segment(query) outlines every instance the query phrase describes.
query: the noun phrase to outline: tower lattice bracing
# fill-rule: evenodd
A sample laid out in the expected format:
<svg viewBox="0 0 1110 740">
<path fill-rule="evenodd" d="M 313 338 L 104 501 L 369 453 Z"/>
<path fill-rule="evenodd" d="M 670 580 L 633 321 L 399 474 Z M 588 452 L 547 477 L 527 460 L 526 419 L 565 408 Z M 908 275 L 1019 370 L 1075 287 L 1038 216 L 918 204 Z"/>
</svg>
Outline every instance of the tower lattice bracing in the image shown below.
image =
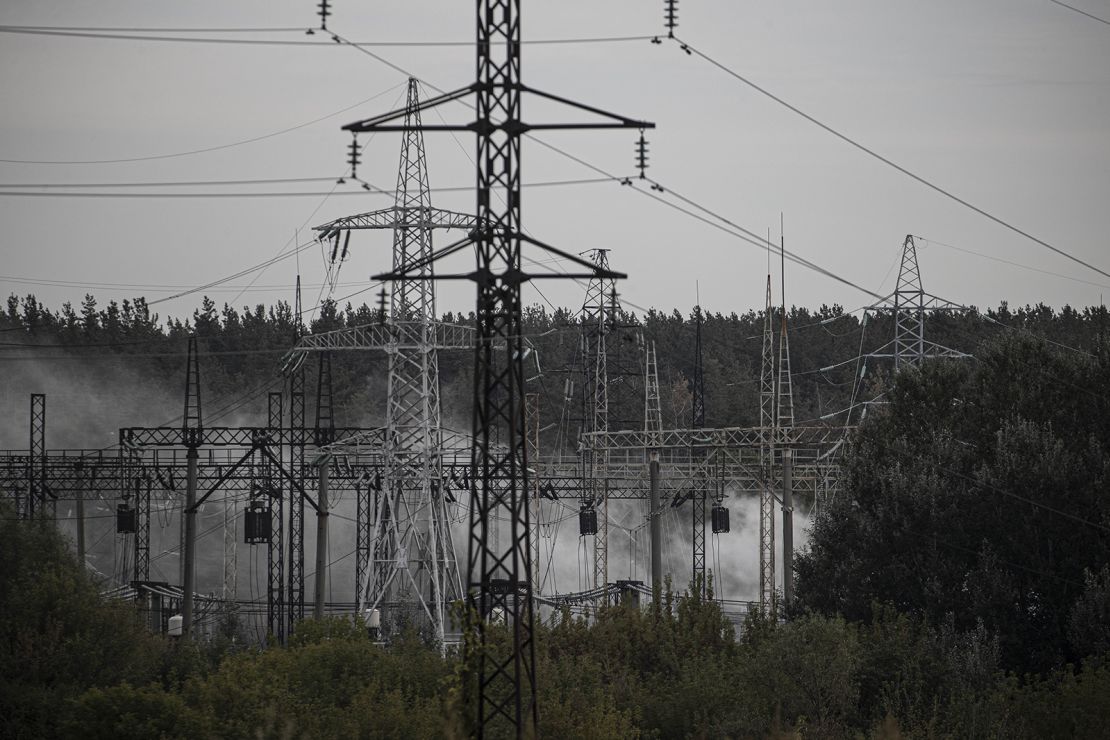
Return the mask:
<svg viewBox="0 0 1110 740">
<path fill-rule="evenodd" d="M 867 309 L 870 312 L 892 314 L 894 326 L 894 339 L 867 355 L 874 358 L 892 358 L 896 372 L 905 368 L 919 366 L 925 359 L 938 358 L 967 358 L 967 354 L 928 340 L 925 336 L 926 317 L 931 313 L 966 311 L 966 307 L 925 292 L 918 260 L 917 250 L 914 235 L 907 235 L 902 246 L 901 261 L 895 291 Z"/>
<path fill-rule="evenodd" d="M 602 432 L 608 429 L 609 408 L 607 336 L 618 318 L 614 314 L 615 279 L 604 277 L 594 277 L 589 281 L 580 319 L 584 378 L 583 390 L 584 416 L 583 432 Z M 599 512 L 596 534 L 594 538 L 594 557 L 591 587 L 596 588 L 607 585 L 608 501 L 605 488 L 608 464 L 608 452 L 587 450 L 583 454 L 583 477 L 586 485 L 583 503 Z M 608 250 L 595 249 L 592 256 L 593 262 L 600 270 L 609 271 Z"/>
<path fill-rule="evenodd" d="M 760 603 L 765 612 L 773 613 L 775 608 L 775 546 L 773 476 L 774 431 L 777 419 L 775 407 L 776 396 L 775 387 L 774 331 L 771 278 L 768 274 L 767 279 L 760 384 L 761 467 L 762 483 L 760 489 Z"/>
<path fill-rule="evenodd" d="M 470 470 L 470 528 L 468 541 L 467 590 L 471 612 L 477 619 L 465 642 L 463 682 L 472 734 L 482 738 L 496 726 L 510 725 L 518 738 L 536 735 L 537 723 L 531 570 L 529 481 L 525 413 L 524 343 L 522 333 L 522 285 L 538 277 L 590 279 L 602 273 L 596 266 L 523 233 L 521 221 L 521 141 L 527 130 L 571 128 L 651 128 L 653 124 L 624 118 L 525 86 L 521 78 L 521 0 L 476 0 L 476 81 L 422 104 L 422 110 L 473 95 L 475 119 L 469 123 L 434 125 L 433 129 L 476 133 L 476 222 L 466 240 L 436 253 L 438 259 L 472 243 L 476 264 L 471 272 L 437 277 L 472 280 L 477 292 L 474 340 L 474 399 Z M 525 92 L 605 119 L 595 123 L 527 123 L 522 118 L 522 98 Z M 525 274 L 522 266 L 522 247 L 526 243 L 588 269 L 586 273 Z M 344 126 L 351 132 L 406 131 L 414 126 L 397 127 L 398 111 Z M 421 280 L 420 264 L 411 263 L 380 278 L 392 280 Z M 506 640 L 491 639 L 491 623 L 503 621 L 510 637 Z"/>
<path fill-rule="evenodd" d="M 433 219 L 416 79 L 410 79 L 394 207 L 392 270 L 407 273 L 408 279 L 392 281 L 388 325 L 408 327 L 403 342 L 398 332 L 385 346 L 388 363 L 385 451 L 385 473 L 373 506 L 373 555 L 360 598 L 363 608 L 381 608 L 383 630 L 387 631 L 405 621 L 428 622 L 434 635 L 443 643 L 446 629 L 446 603 L 463 597 L 462 585 L 449 526 L 450 520 L 443 492 L 442 437 L 439 372 L 434 323 L 436 319 L 435 292 L 432 280 L 432 233 L 428 225 Z"/>
<path fill-rule="evenodd" d="M 893 295 L 895 328 L 894 351 L 894 362 L 896 372 L 904 365 L 919 365 L 925 354 L 924 326 L 925 322 L 925 295 L 922 284 L 915 243 L 912 235 L 907 235 L 904 242 L 896 288 Z"/>
<path fill-rule="evenodd" d="M 659 449 L 662 445 L 662 435 L 663 429 L 656 349 L 654 341 L 647 343 L 645 350 L 645 406 L 644 427 L 648 450 Z"/>
</svg>

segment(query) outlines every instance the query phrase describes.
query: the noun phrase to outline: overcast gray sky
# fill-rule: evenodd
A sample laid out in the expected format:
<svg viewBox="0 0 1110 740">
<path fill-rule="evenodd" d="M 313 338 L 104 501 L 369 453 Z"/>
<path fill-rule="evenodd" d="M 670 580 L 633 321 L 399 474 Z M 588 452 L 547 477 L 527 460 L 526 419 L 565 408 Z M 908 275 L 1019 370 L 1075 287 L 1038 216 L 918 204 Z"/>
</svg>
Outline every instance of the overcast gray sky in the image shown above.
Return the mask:
<svg viewBox="0 0 1110 740">
<path fill-rule="evenodd" d="M 1048 0 L 776 2 L 683 0 L 678 35 L 698 50 L 908 169 L 1075 257 L 1110 271 L 1110 26 Z M 524 47 L 523 71 L 528 84 L 636 118 L 652 119 L 650 177 L 756 233 L 777 232 L 784 211 L 787 248 L 873 291 L 890 292 L 904 234 L 925 236 L 920 256 L 926 289 L 956 302 L 995 307 L 999 302 L 1091 305 L 1110 292 L 1110 280 L 972 212 L 846 144 L 672 43 L 637 41 Z M 401 105 L 405 75 L 353 47 L 178 43 L 0 33 L 0 160 L 75 160 L 138 158 L 214 147 L 278 132 L 378 96 L 352 110 L 284 134 L 203 154 L 115 164 L 0 164 L 0 184 L 173 182 L 340 176 L 346 168 L 344 123 Z M 297 229 L 305 242 L 310 225 L 390 203 L 347 184 L 332 197 L 127 199 L 11 196 L 0 189 L 3 294 L 33 292 L 54 309 L 91 291 L 102 301 L 144 294 L 150 301 L 239 272 L 290 248 Z M 690 308 L 699 283 L 702 303 L 714 311 L 745 311 L 762 305 L 766 257 L 759 249 L 616 183 L 530 188 L 523 198 L 528 233 L 570 252 L 610 247 L 612 264 L 630 274 L 621 292 L 636 307 Z M 298 28 L 316 24 L 315 0 L 163 3 L 124 1 L 7 0 L 0 7 L 0 26 L 223 28 Z M 460 0 L 361 2 L 335 0 L 331 28 L 353 42 L 471 41 L 473 4 Z M 524 2 L 525 40 L 647 35 L 662 32 L 662 0 Z M 370 46 L 374 53 L 438 88 L 458 88 L 474 78 L 473 48 Z M 634 131 L 545 134 L 542 138 L 611 173 L 634 174 Z M 205 292 L 236 307 L 290 297 L 298 260 L 290 259 Z M 427 135 L 432 186 L 472 186 L 473 136 Z M 788 264 L 787 302 L 813 307 L 836 301 L 851 310 L 870 301 L 868 295 L 818 274 Z M 389 267 L 389 234 L 361 234 L 334 295 L 339 298 L 366 288 L 368 275 Z M 595 177 L 597 173 L 528 142 L 523 161 L 525 183 Z M 368 144 L 359 174 L 386 189 L 395 183 L 399 137 L 382 134 Z M 330 182 L 223 187 L 119 188 L 122 192 L 327 192 Z M 582 287 L 548 281 L 528 289 L 526 301 L 580 306 Z M 320 250 L 307 250 L 299 259 L 307 304 L 316 300 L 324 273 Z M 456 284 L 441 290 L 441 309 L 471 309 L 473 286 Z M 183 36 L 328 41 L 323 35 L 196 32 Z M 473 211 L 473 191 L 434 194 L 436 206 Z M 574 114 L 526 100 L 529 120 L 566 120 Z M 192 313 L 198 294 L 156 305 L 162 316 Z M 1110 1 L 1074 0 L 1075 7 L 1110 20 Z M 465 107 L 443 108 L 445 120 L 468 121 Z"/>
</svg>

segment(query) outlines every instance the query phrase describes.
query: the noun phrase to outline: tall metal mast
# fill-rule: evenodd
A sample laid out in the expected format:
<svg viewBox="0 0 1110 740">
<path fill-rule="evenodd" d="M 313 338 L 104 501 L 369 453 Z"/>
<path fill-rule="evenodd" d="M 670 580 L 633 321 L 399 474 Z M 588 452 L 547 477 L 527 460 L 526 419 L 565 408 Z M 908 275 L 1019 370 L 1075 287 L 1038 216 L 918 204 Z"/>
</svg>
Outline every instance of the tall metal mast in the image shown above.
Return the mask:
<svg viewBox="0 0 1110 740">
<path fill-rule="evenodd" d="M 692 587 L 697 589 L 702 597 L 707 591 L 705 556 L 705 519 L 708 482 L 705 467 L 705 451 L 695 448 L 691 453 L 691 460 L 697 464 L 697 472 L 693 478 L 692 505 Z M 702 310 L 700 304 L 695 307 L 695 321 L 696 327 L 693 377 L 691 381 L 692 405 L 691 429 L 701 429 L 705 428 L 705 402 L 704 365 L 702 335 Z"/>
<path fill-rule="evenodd" d="M 615 295 L 615 279 L 608 277 L 593 277 L 588 284 L 580 318 L 584 381 L 583 388 L 584 416 L 583 432 L 603 432 L 608 430 L 609 398 L 608 394 L 607 337 L 617 318 L 610 297 Z M 597 530 L 594 536 L 594 559 L 591 588 L 604 588 L 608 582 L 607 569 L 608 500 L 605 489 L 608 465 L 608 450 L 584 450 L 582 463 L 586 491 L 583 497 L 583 504 L 600 512 Z M 592 262 L 600 271 L 609 272 L 608 249 L 595 249 L 592 255 Z"/>
<path fill-rule="evenodd" d="M 793 590 L 793 450 L 788 444 L 795 421 L 793 404 L 792 381 L 785 294 L 785 258 L 784 241 L 780 229 L 781 320 L 780 325 L 776 428 L 776 443 L 779 447 L 782 482 L 783 562 L 783 604 L 787 607 L 791 605 Z"/>
<path fill-rule="evenodd" d="M 769 273 L 767 279 L 760 384 L 760 410 L 762 483 L 760 490 L 760 604 L 765 613 L 775 613 L 775 515 L 773 488 L 773 463 L 775 436 L 774 431 L 776 425 L 775 394 L 774 331 L 771 277 Z"/>
<path fill-rule="evenodd" d="M 473 733 L 482 738 L 488 729 L 508 723 L 519 737 L 535 735 L 537 722 L 531 581 L 531 560 L 525 418 L 521 288 L 524 281 L 544 277 L 589 279 L 602 273 L 594 265 L 525 235 L 521 227 L 521 137 L 531 130 L 566 128 L 651 128 L 652 124 L 620 117 L 525 86 L 521 79 L 520 0 L 477 0 L 476 82 L 420 104 L 423 109 L 474 94 L 476 121 L 460 125 L 422 125 L 423 130 L 471 131 L 477 134 L 477 227 L 468 239 L 440 250 L 436 256 L 445 256 L 473 243 L 477 261 L 474 271 L 439 278 L 474 280 L 477 290 L 474 405 L 470 484 L 471 499 L 467 581 L 471 604 L 479 618 L 465 646 L 469 673 L 465 685 L 475 712 Z M 522 120 L 521 99 L 526 92 L 609 119 L 601 123 L 529 124 Z M 522 268 L 522 246 L 524 242 L 571 261 L 589 272 L 526 274 Z M 402 113 L 395 112 L 345 126 L 352 132 L 404 130 L 393 123 Z M 503 614 L 511 639 L 507 642 L 489 639 L 488 617 Z M 420 279 L 421 263 L 378 277 L 391 280 Z"/>
<path fill-rule="evenodd" d="M 395 272 L 409 270 L 407 279 L 391 280 L 390 326 L 406 325 L 411 329 L 403 342 L 398 331 L 385 348 L 388 358 L 385 476 L 375 515 L 375 531 L 385 546 L 378 547 L 361 602 L 372 608 L 384 601 L 395 603 L 400 611 L 414 612 L 409 616 L 426 617 L 442 646 L 446 631 L 445 603 L 461 598 L 463 594 L 442 487 L 442 436 L 439 371 L 434 324 L 436 317 L 435 291 L 432 281 L 432 232 L 426 225 L 433 219 L 417 80 L 410 77 L 394 207 L 392 266 Z M 382 626 L 388 628 L 391 620 L 385 619 Z"/>
</svg>

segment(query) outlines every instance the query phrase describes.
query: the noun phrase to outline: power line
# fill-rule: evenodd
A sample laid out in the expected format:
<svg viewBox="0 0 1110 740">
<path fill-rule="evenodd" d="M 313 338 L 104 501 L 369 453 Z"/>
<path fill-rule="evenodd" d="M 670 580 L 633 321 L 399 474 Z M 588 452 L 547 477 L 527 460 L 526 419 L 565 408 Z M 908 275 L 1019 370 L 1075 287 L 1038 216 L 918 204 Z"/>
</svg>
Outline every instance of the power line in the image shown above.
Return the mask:
<svg viewBox="0 0 1110 740">
<path fill-rule="evenodd" d="M 1048 1 L 1065 8 L 1099 22 L 1110 26 L 1110 21 L 1107 20 L 1080 9 L 1076 7 L 1057 0 L 1050 0 Z"/>
<path fill-rule="evenodd" d="M 861 151 L 942 195 L 1002 226 L 1064 257 L 1106 277 L 1110 277 L 1109 273 L 1025 231 L 1005 220 L 979 207 L 887 158 L 861 143 L 826 124 L 709 56 L 705 53 L 675 37 L 675 41 L 681 45 L 681 49 L 697 56 L 799 116 Z"/>
<path fill-rule="evenodd" d="M 601 175 L 606 179 L 618 181 L 631 186 L 638 192 L 712 226 L 763 249 L 768 249 L 762 238 L 752 232 L 677 194 L 675 196 L 722 221 L 732 229 L 736 229 L 744 233 L 737 233 L 710 221 L 659 197 L 653 193 L 634 187 L 632 179 L 619 177 L 576 156 L 556 146 L 528 134 L 524 134 L 527 138 Z M 879 295 L 788 251 L 787 256 L 794 262 L 870 295 L 878 299 Z M 417 76 L 381 56 L 348 41 L 341 36 L 334 34 L 340 40 L 381 63 L 409 77 Z M 443 95 L 444 90 L 426 81 L 422 81 L 425 85 Z M 473 106 L 461 100 L 452 101 L 473 109 Z M 657 189 L 662 187 L 653 180 L 649 180 Z"/>
<path fill-rule="evenodd" d="M 323 32 L 331 34 L 332 41 L 317 41 L 274 39 L 218 38 L 187 36 L 148 35 L 152 33 L 211 33 L 236 32 L 236 29 L 184 29 L 180 31 L 168 29 L 107 29 L 67 27 L 0 26 L 0 33 L 72 38 L 153 42 L 192 43 L 255 46 L 335 47 L 339 44 L 349 44 L 368 47 L 466 47 L 474 45 L 474 41 L 449 40 L 439 41 L 377 41 L 351 42 L 329 31 Z M 527 45 L 563 45 L 647 41 L 653 39 L 652 35 L 625 36 L 540 39 L 522 41 Z M 303 32 L 305 29 L 238 29 L 238 32 Z"/>
<path fill-rule="evenodd" d="M 1082 279 L 1060 273 L 1054 272 L 1012 261 L 949 244 L 930 239 L 925 236 L 914 236 L 928 243 L 990 260 L 1035 272 L 1089 285 L 1097 287 L 1110 288 L 1110 285 Z"/>
<path fill-rule="evenodd" d="M 190 187 L 296 183 L 317 182 L 334 182 L 336 177 L 300 177 L 296 178 L 275 178 L 228 180 L 141 182 L 93 183 L 0 183 L 0 189 L 9 188 L 26 188 L 30 189 L 39 188 L 48 189 L 71 188 L 112 188 L 135 187 Z"/>
<path fill-rule="evenodd" d="M 265 269 L 275 263 L 289 258 L 315 245 L 315 240 L 297 246 L 293 249 L 279 253 L 273 257 L 261 263 L 215 281 L 180 292 L 170 296 L 147 302 L 148 307 L 154 305 L 205 290 L 218 285 L 228 282 L 261 269 Z"/>
<path fill-rule="evenodd" d="M 229 143 L 192 150 L 162 154 L 114 159 L 84 160 L 42 160 L 0 159 L 0 163 L 48 165 L 73 165 L 126 163 L 167 159 L 212 152 L 257 142 L 295 131 L 329 119 L 373 101 L 399 88 L 402 84 L 398 84 L 351 105 L 315 119 L 273 132 Z"/>
<path fill-rule="evenodd" d="M 368 195 L 393 196 L 395 191 L 383 189 L 365 182 L 361 189 L 341 191 L 267 191 L 150 193 L 146 192 L 63 192 L 56 190 L 37 191 L 29 190 L 6 190 L 5 187 L 46 187 L 50 188 L 83 187 L 92 188 L 227 185 L 232 185 L 236 181 L 214 181 L 209 183 L 198 182 L 172 183 L 136 183 L 115 185 L 107 183 L 64 185 L 56 184 L 0 185 L 0 197 L 28 197 L 149 199 L 246 198 L 318 197 Z M 521 185 L 526 188 L 553 187 L 601 183 L 621 179 L 617 177 L 585 178 L 527 183 Z M 473 185 L 431 188 L 429 192 L 464 192 L 473 190 Z M 312 178 L 312 180 L 335 181 L 342 178 Z"/>
<path fill-rule="evenodd" d="M 55 287 L 64 287 L 94 290 L 132 290 L 156 292 L 171 292 L 189 289 L 193 286 L 177 284 L 155 284 L 88 282 L 64 280 L 50 280 L 31 277 L 0 275 L 0 283 L 4 282 Z M 213 289 L 222 292 L 242 291 L 251 292 L 260 292 L 287 289 L 289 285 L 281 284 L 266 284 L 249 286 L 238 285 L 226 286 L 219 286 Z M 369 284 L 368 280 L 336 284 L 340 287 L 347 288 Z M 316 288 L 327 283 L 305 283 L 303 287 Z M 9 331 L 15 329 L 0 329 L 0 331 Z"/>
<path fill-rule="evenodd" d="M 115 33 L 294 33 L 302 33 L 306 30 L 302 27 L 204 27 L 183 28 L 179 27 L 100 27 L 64 26 L 16 25 L 2 25 L 0 29 L 68 32 Z"/>
</svg>

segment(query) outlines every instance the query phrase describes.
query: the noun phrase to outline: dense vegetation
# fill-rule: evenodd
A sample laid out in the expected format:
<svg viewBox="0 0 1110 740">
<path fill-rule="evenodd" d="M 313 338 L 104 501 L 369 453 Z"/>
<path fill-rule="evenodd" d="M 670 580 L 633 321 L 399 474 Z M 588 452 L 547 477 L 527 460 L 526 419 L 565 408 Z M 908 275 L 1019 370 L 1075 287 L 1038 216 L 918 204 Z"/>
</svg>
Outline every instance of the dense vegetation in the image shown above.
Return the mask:
<svg viewBox="0 0 1110 740">
<path fill-rule="evenodd" d="M 935 363 L 874 382 L 886 388 L 888 404 L 868 416 L 847 453 L 846 479 L 837 497 L 824 506 L 797 566 L 797 608 L 782 624 L 753 616 L 738 636 L 713 602 L 670 594 L 657 611 L 628 604 L 603 610 L 588 622 L 561 613 L 539 630 L 537 648 L 542 733 L 548 737 L 973 737 L 1034 738 L 1103 736 L 1110 721 L 1110 355 L 1100 339 L 1108 323 L 1105 310 L 1055 312 L 1039 307 L 1012 312 L 1003 307 L 987 323 L 972 314 L 937 319 L 929 326 L 933 340 L 976 353 L 976 361 Z M 384 648 L 371 643 L 362 629 L 344 620 L 301 624 L 290 646 L 260 651 L 222 639 L 203 645 L 179 644 L 147 634 L 129 606 L 101 602 L 97 585 L 77 565 L 60 535 L 46 525 L 18 521 L 2 507 L 0 527 L 0 737 L 457 737 L 465 734 L 461 662 L 412 636 Z M 287 346 L 294 324 L 289 308 L 217 315 L 210 302 L 187 323 L 158 324 L 141 303 L 98 311 L 89 299 L 81 312 L 49 313 L 32 299 L 12 300 L 0 328 L 21 330 L 21 344 L 65 344 L 69 353 L 110 350 L 179 378 L 179 354 L 181 337 L 192 328 L 207 340 L 206 383 L 245 388 L 274 367 L 273 348 Z M 750 424 L 758 372 L 760 315 L 704 317 L 710 423 Z M 800 374 L 854 356 L 861 340 L 858 321 L 832 308 L 815 314 L 795 308 L 794 370 Z M 637 318 L 657 344 L 673 422 L 683 419 L 692 322 L 675 312 Z M 526 322 L 550 373 L 572 364 L 577 345 L 569 312 L 551 315 L 535 307 Z M 816 374 L 799 382 L 799 419 L 832 408 L 844 399 Z M 370 309 L 331 310 L 316 323 L 322 329 L 374 320 Z M 445 384 L 463 381 L 467 357 L 444 360 Z M 351 357 L 342 371 L 361 378 L 372 359 Z M 366 387 L 347 391 L 348 411 L 356 408 Z"/>
<path fill-rule="evenodd" d="M 715 604 L 684 596 L 668 597 L 658 612 L 627 604 L 603 610 L 590 624 L 563 614 L 538 631 L 538 675 L 542 734 L 558 738 L 677 737 L 970 737 L 1035 738 L 1099 736 L 1110 719 L 1110 654 L 1087 654 L 1081 663 L 1026 676 L 1003 670 L 999 636 L 981 624 L 965 632 L 952 617 L 938 622 L 877 605 L 863 622 L 808 613 L 781 624 L 752 618 L 738 638 Z M 146 634 L 126 605 L 103 604 L 55 531 L 46 526 L 13 521 L 9 509 L 1 509 L 0 540 L 5 566 L 0 573 L 0 735 L 13 738 L 302 737 L 464 737 L 460 662 L 409 636 L 384 649 L 368 640 L 365 631 L 343 619 L 301 624 L 291 646 L 260 651 L 220 641 L 205 646 L 176 643 Z"/>
<path fill-rule="evenodd" d="M 8 358 L 23 356 L 38 361 L 46 374 L 59 365 L 50 359 L 60 354 L 90 358 L 88 372 L 97 374 L 101 387 L 120 382 L 115 371 L 126 369 L 130 378 L 141 378 L 179 407 L 186 335 L 194 332 L 200 339 L 206 422 L 227 424 L 235 411 L 239 423 L 263 424 L 267 390 L 281 389 L 281 358 L 293 344 L 298 330 L 293 309 L 285 302 L 272 307 L 219 307 L 207 297 L 187 319 L 159 319 L 142 298 L 102 307 L 88 294 L 78 310 L 66 303 L 59 312 L 48 309 L 33 296 L 12 296 L 0 318 Z M 870 316 L 867 322 L 835 305 L 813 311 L 795 306 L 788 311 L 796 420 L 812 421 L 849 407 L 861 368 L 856 358 L 889 342 L 894 334 L 889 315 Z M 691 412 L 689 380 L 693 375 L 696 310 L 687 314 L 653 310 L 644 315 L 625 314 L 607 338 L 611 428 L 642 428 L 643 420 L 641 340 L 656 343 L 665 427 L 688 426 Z M 533 391 L 540 394 L 544 446 L 572 448 L 583 413 L 580 332 L 574 311 L 530 306 L 524 312 L 524 335 L 536 350 L 527 371 Z M 707 426 L 757 426 L 764 313 L 750 311 L 743 314 L 702 313 Z M 1074 346 L 1091 347 L 1110 329 L 1110 313 L 1103 307 L 1055 311 L 1043 305 L 1012 310 L 1004 304 L 998 310 L 934 315 L 926 325 L 929 340 L 974 355 L 982 343 L 1010 329 Z M 375 352 L 339 352 L 333 359 L 336 422 L 343 427 L 382 423 L 385 392 L 384 354 Z M 458 429 L 469 428 L 472 357 L 466 352 L 439 353 L 444 423 Z M 307 328 L 314 333 L 376 322 L 380 313 L 367 305 L 339 307 L 329 302 L 316 311 Z M 864 381 L 875 389 L 889 383 L 888 362 L 868 361 Z M 129 425 L 157 425 L 165 420 L 144 417 L 148 410 L 137 403 Z M 473 315 L 446 313 L 442 320 L 473 325 Z M 315 392 L 315 365 L 309 360 L 306 390 Z"/>
</svg>

